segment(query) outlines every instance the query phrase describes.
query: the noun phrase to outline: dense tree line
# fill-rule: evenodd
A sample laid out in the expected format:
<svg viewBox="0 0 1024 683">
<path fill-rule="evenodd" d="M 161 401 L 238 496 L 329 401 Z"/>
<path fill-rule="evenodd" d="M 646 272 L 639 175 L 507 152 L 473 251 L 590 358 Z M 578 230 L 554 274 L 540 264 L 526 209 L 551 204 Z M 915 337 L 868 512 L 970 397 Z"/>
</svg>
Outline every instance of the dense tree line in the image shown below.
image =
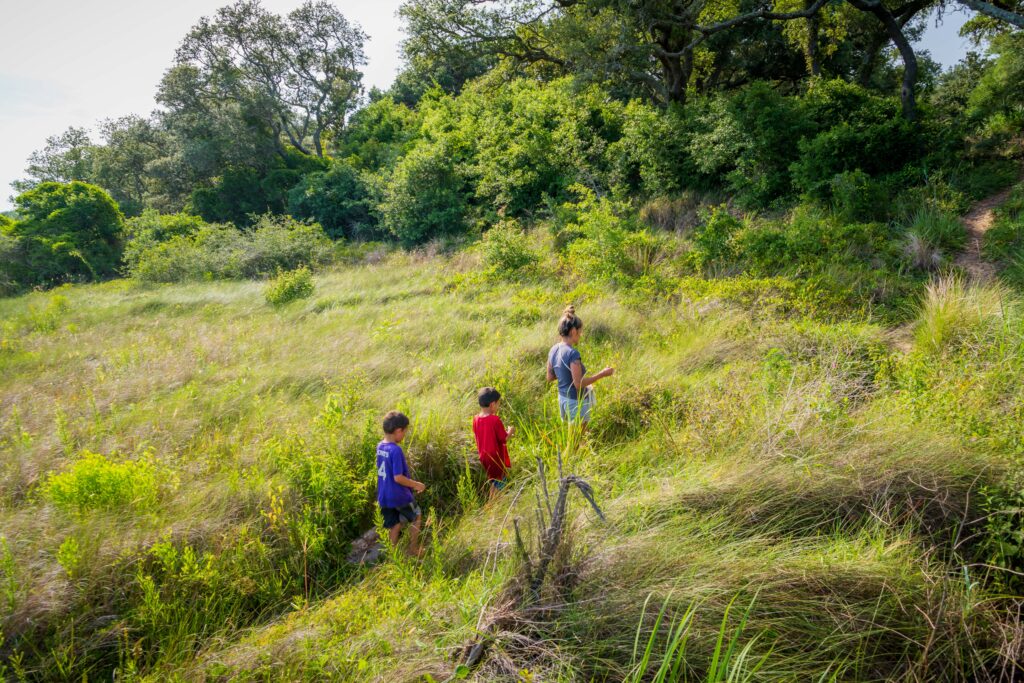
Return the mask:
<svg viewBox="0 0 1024 683">
<path fill-rule="evenodd" d="M 362 92 L 363 33 L 328 2 L 311 0 L 286 16 L 274 15 L 254 0 L 240 0 L 199 21 L 184 39 L 157 89 L 155 113 L 101 121 L 95 132 L 70 127 L 30 157 L 25 179 L 17 182 L 17 215 L 0 225 L 0 273 L 5 289 L 113 275 L 123 266 L 122 245 L 138 234 L 137 217 L 184 212 L 197 217 L 186 233 L 209 223 L 249 229 L 268 213 L 317 223 L 331 239 L 395 239 L 407 244 L 477 231 L 509 217 L 543 216 L 579 185 L 598 195 L 640 199 L 690 192 L 725 192 L 746 209 L 781 207 L 802 198 L 827 204 L 860 202 L 860 212 L 938 174 L 948 176 L 1021 151 L 1024 61 L 1020 2 L 962 1 L 976 13 L 963 30 L 983 48 L 946 73 L 912 45 L 932 13 L 953 11 L 950 0 L 784 0 L 780 1 L 582 0 L 479 2 L 472 0 L 410 0 L 403 5 L 406 67 L 388 92 Z"/>
</svg>

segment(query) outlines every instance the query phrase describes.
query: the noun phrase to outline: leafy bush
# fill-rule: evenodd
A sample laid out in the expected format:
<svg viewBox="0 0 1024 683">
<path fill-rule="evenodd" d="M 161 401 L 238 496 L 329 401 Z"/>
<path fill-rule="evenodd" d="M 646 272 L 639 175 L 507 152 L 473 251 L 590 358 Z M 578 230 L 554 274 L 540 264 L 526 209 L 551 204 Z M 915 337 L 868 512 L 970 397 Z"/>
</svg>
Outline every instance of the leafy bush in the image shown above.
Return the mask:
<svg viewBox="0 0 1024 683">
<path fill-rule="evenodd" d="M 192 192 L 191 203 L 192 209 L 205 220 L 211 222 L 228 222 L 240 226 L 249 225 L 250 216 L 266 213 L 270 208 L 269 203 L 261 185 L 261 178 L 256 169 L 248 167 L 228 167 L 210 186 L 197 188 Z"/>
<path fill-rule="evenodd" d="M 201 217 L 182 212 L 174 214 L 160 214 L 154 210 L 148 208 L 139 216 L 129 219 L 126 223 L 126 242 L 123 258 L 125 271 L 130 273 L 134 271 L 143 255 L 158 244 L 165 242 L 177 237 L 187 237 L 193 235 L 206 224 Z"/>
<path fill-rule="evenodd" d="M 612 155 L 608 150 L 622 135 L 626 107 L 595 86 L 584 87 L 570 78 L 562 78 L 546 84 L 533 79 L 520 79 L 499 88 L 471 87 L 458 98 L 457 111 L 460 116 L 457 138 L 474 154 L 468 171 L 476 185 L 476 194 L 486 211 L 498 211 L 511 217 L 530 213 L 547 197 L 562 199 L 573 184 L 583 182 L 604 188 L 611 187 Z"/>
<path fill-rule="evenodd" d="M 693 142 L 694 163 L 701 172 L 722 179 L 741 205 L 753 207 L 767 206 L 793 193 L 788 168 L 796 158 L 796 142 L 812 131 L 812 124 L 796 98 L 786 97 L 768 83 L 757 82 L 733 95 L 724 95 L 712 100 L 701 118 Z"/>
<path fill-rule="evenodd" d="M 99 509 L 113 509 L 128 506 L 141 510 L 153 510 L 158 498 L 160 480 L 157 468 L 147 460 L 112 461 L 100 454 L 84 451 L 78 459 L 62 472 L 50 474 L 42 486 L 42 495 L 57 507 L 66 511 L 77 512 Z"/>
<path fill-rule="evenodd" d="M 1024 96 L 1019 85 L 1024 81 L 1024 36 L 1017 32 L 998 35 L 992 39 L 990 50 L 996 57 L 991 67 L 985 71 L 969 98 L 968 111 L 970 118 L 981 126 L 986 135 L 994 137 L 996 143 L 1009 142 L 1024 130 Z"/>
<path fill-rule="evenodd" d="M 347 551 L 347 542 L 364 530 L 370 519 L 371 486 L 376 482 L 372 477 L 372 464 L 367 460 L 374 453 L 373 444 L 367 446 L 362 439 L 354 441 L 365 451 L 356 455 L 335 449 L 324 451 L 296 436 L 273 440 L 267 444 L 266 453 L 272 462 L 302 497 L 302 514 L 307 525 L 312 525 L 326 537 L 327 544 L 322 551 L 331 556 L 335 564 L 339 564 Z M 301 523 L 301 517 L 291 523 Z"/>
<path fill-rule="evenodd" d="M 574 236 L 562 257 L 571 270 L 586 278 L 629 287 L 637 279 L 649 274 L 664 255 L 664 241 L 642 228 L 632 207 L 604 197 L 598 198 L 592 193 L 582 188 L 576 188 L 583 195 L 579 203 L 563 205 L 564 219 L 568 221 L 562 230 Z"/>
<path fill-rule="evenodd" d="M 844 122 L 814 137 L 799 142 L 800 158 L 791 167 L 794 186 L 809 197 L 828 202 L 833 196 L 836 177 L 846 172 L 860 170 L 872 175 L 894 172 L 921 155 L 922 147 L 918 134 L 919 129 L 899 116 L 895 109 L 880 121 Z"/>
<path fill-rule="evenodd" d="M 361 108 L 352 114 L 339 141 L 339 157 L 347 159 L 356 168 L 375 172 L 392 167 L 414 144 L 420 133 L 421 114 L 389 97 L 382 97 Z"/>
<path fill-rule="evenodd" d="M 742 224 L 723 207 L 718 207 L 712 209 L 706 216 L 702 225 L 695 230 L 693 238 L 694 248 L 691 253 L 695 264 L 698 268 L 705 268 L 715 265 L 720 265 L 734 258 L 736 254 L 732 240 L 734 235 L 742 228 Z"/>
<path fill-rule="evenodd" d="M 886 217 L 890 208 L 887 195 L 884 188 L 860 168 L 850 171 L 845 171 L 833 177 L 830 184 L 833 211 L 844 220 L 853 221 L 872 220 Z"/>
<path fill-rule="evenodd" d="M 993 158 L 966 164 L 956 168 L 951 178 L 951 183 L 955 190 L 963 193 L 968 199 L 979 200 L 989 196 L 1013 184 L 1020 174 L 1020 164 L 1011 159 Z M 968 207 L 965 203 L 960 212 L 965 211 Z"/>
<path fill-rule="evenodd" d="M 21 239 L 4 230 L 4 226 L 0 224 L 0 296 L 5 296 L 16 293 L 27 278 L 23 272 L 23 251 L 24 245 Z"/>
<path fill-rule="evenodd" d="M 465 180 L 454 163 L 450 146 L 442 143 L 421 143 L 399 162 L 386 186 L 384 199 L 380 207 L 385 227 L 404 244 L 412 245 L 437 237 L 463 233 L 468 206 L 467 201 L 468 189 Z"/>
<path fill-rule="evenodd" d="M 270 276 L 280 270 L 293 270 L 304 265 L 312 268 L 328 262 L 331 257 L 331 243 L 318 225 L 300 223 L 289 217 L 274 217 L 266 216 L 261 218 L 251 230 L 241 231 L 231 226 L 215 224 L 204 226 L 192 234 L 181 235 L 141 250 L 129 265 L 130 276 L 144 281 L 157 282 L 169 282 L 217 278 L 254 278 Z"/>
<path fill-rule="evenodd" d="M 513 275 L 539 262 L 539 256 L 530 248 L 527 238 L 518 222 L 514 220 L 505 220 L 488 230 L 483 239 L 483 255 L 486 266 L 494 272 L 501 275 Z"/>
<path fill-rule="evenodd" d="M 269 282 L 265 290 L 265 298 L 268 303 L 275 306 L 311 296 L 314 290 L 314 284 L 311 272 L 306 266 L 302 266 L 292 271 L 285 271 L 281 272 Z"/>
<path fill-rule="evenodd" d="M 608 154 L 611 167 L 611 184 L 616 193 L 622 195 L 637 193 L 648 197 L 673 196 L 688 188 L 692 188 L 700 176 L 691 153 L 691 143 L 694 131 L 692 107 L 670 106 L 666 111 L 634 99 L 626 105 L 620 139 L 608 145 Z"/>
<path fill-rule="evenodd" d="M 373 204 L 366 182 L 352 165 L 346 161 L 334 161 L 328 171 L 313 173 L 306 176 L 288 193 L 288 212 L 299 220 L 311 220 L 320 224 L 330 238 L 364 238 L 373 236 L 376 222 L 370 211 Z"/>
<path fill-rule="evenodd" d="M 16 255 L 21 262 L 6 270 L 21 285 L 46 285 L 74 279 L 90 280 L 114 275 L 120 262 L 123 240 L 124 218 L 113 199 L 102 188 L 75 181 L 70 183 L 45 182 L 15 198 L 21 220 L 2 229 L 19 244 L 6 240 L 5 250 Z"/>
<path fill-rule="evenodd" d="M 981 560 L 992 567 L 1007 570 L 993 572 L 992 579 L 997 586 L 1005 587 L 1017 592 L 1024 584 L 1024 540 L 1020 531 L 1024 522 L 1024 487 L 1016 476 L 1000 486 L 986 486 L 981 489 L 981 508 L 985 522 L 978 549 Z"/>
</svg>

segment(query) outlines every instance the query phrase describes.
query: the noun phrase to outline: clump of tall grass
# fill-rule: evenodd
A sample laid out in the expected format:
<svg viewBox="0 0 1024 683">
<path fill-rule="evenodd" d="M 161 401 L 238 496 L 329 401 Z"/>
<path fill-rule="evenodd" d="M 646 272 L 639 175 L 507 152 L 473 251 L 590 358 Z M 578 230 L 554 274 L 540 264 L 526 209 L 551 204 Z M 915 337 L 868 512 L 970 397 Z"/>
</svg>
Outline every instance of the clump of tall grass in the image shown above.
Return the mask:
<svg viewBox="0 0 1024 683">
<path fill-rule="evenodd" d="M 688 231 L 695 227 L 699 222 L 699 216 L 700 200 L 690 192 L 674 198 L 662 197 L 651 199 L 640 208 L 639 215 L 642 222 L 651 227 L 656 229 L 680 233 Z"/>
<path fill-rule="evenodd" d="M 938 353 L 962 345 L 975 345 L 991 341 L 1005 331 L 1005 325 L 1011 306 L 1008 291 L 999 284 L 970 284 L 960 275 L 948 275 L 936 279 L 927 285 L 915 333 L 915 341 L 918 348 L 931 353 Z"/>
<path fill-rule="evenodd" d="M 943 261 L 943 252 L 934 246 L 926 237 L 911 231 L 907 236 L 905 252 L 910 261 L 915 268 L 928 271 L 937 269 Z"/>
<path fill-rule="evenodd" d="M 940 253 L 954 254 L 962 250 L 966 242 L 967 236 L 966 229 L 957 217 L 943 211 L 929 207 L 925 207 L 918 210 L 912 217 L 907 226 L 908 233 L 926 242 Z"/>
</svg>

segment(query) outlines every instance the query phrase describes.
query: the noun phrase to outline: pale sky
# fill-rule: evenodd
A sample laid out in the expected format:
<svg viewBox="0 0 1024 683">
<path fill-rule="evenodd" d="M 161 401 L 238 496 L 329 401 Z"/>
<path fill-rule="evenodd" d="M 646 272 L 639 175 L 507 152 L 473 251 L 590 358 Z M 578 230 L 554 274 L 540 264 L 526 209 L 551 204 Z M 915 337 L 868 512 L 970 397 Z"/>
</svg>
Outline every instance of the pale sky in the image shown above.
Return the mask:
<svg viewBox="0 0 1024 683">
<path fill-rule="evenodd" d="M 132 114 L 146 115 L 155 108 L 154 96 L 163 72 L 171 65 L 177 44 L 200 17 L 210 15 L 231 0 L 121 0 L 53 1 L 5 0 L 3 29 L 0 33 L 0 210 L 11 209 L 9 183 L 23 176 L 29 153 L 44 146 L 46 138 L 73 126 L 93 128 L 98 120 Z M 359 24 L 370 37 L 365 47 L 368 63 L 364 68 L 365 86 L 389 87 L 401 62 L 398 50 L 402 30 L 396 12 L 402 0 L 336 0 L 336 4 L 348 19 Z M 922 44 L 944 65 L 954 64 L 966 51 L 966 44 L 955 34 L 966 16 L 952 13 L 941 27 L 931 26 Z M 302 0 L 263 0 L 264 7 L 282 15 L 298 6 Z"/>
</svg>

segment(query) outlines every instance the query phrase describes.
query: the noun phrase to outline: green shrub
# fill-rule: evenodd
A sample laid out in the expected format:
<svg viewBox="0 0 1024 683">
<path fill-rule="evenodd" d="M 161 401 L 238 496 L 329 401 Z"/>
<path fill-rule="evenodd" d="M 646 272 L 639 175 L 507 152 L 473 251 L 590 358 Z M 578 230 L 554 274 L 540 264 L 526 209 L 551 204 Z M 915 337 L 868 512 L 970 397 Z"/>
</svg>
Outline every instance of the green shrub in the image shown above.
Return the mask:
<svg viewBox="0 0 1024 683">
<path fill-rule="evenodd" d="M 140 250 L 130 265 L 129 275 L 140 280 L 155 282 L 169 282 L 195 280 L 210 278 L 257 278 L 270 276 L 280 270 L 293 270 L 301 266 L 313 268 L 326 263 L 332 258 L 332 244 L 318 225 L 300 223 L 289 217 L 276 217 L 264 216 L 249 231 L 241 231 L 231 226 L 215 224 L 204 226 L 192 234 L 180 235 Z"/>
<path fill-rule="evenodd" d="M 347 122 L 344 133 L 338 141 L 338 158 L 347 158 L 356 168 L 373 172 L 392 167 L 415 143 L 420 134 L 421 114 L 398 102 L 390 96 L 385 96 L 370 103 L 354 112 Z"/>
<path fill-rule="evenodd" d="M 1017 476 L 1000 486 L 985 486 L 980 489 L 982 517 L 985 521 L 976 553 L 981 561 L 994 568 L 1005 570 L 992 572 L 991 579 L 997 586 L 1010 589 L 1018 594 L 1024 583 L 1024 538 L 1020 532 L 1024 522 L 1024 487 Z"/>
<path fill-rule="evenodd" d="M 24 245 L 21 239 L 7 232 L 0 225 L 0 296 L 6 296 L 14 294 L 22 288 L 26 279 L 23 273 L 23 251 Z"/>
<path fill-rule="evenodd" d="M 983 199 L 1013 184 L 1020 174 L 1020 168 L 1019 163 L 1012 159 L 995 158 L 982 160 L 974 163 L 965 164 L 957 169 L 952 173 L 950 181 L 954 189 L 961 192 L 969 199 L 978 200 Z M 965 204 L 962 210 L 968 209 Z"/>
<path fill-rule="evenodd" d="M 354 452 L 347 452 L 334 446 L 326 448 L 315 446 L 296 436 L 271 440 L 266 447 L 266 455 L 301 497 L 300 507 L 309 533 L 311 524 L 327 542 L 323 549 L 324 561 L 333 566 L 339 566 L 348 550 L 347 542 L 365 530 L 370 521 L 371 494 L 375 479 L 371 476 L 373 468 L 369 458 L 373 455 L 375 442 L 367 445 L 356 429 L 354 444 L 349 444 Z M 293 525 L 303 522 L 301 518 L 290 520 Z"/>
<path fill-rule="evenodd" d="M 74 536 L 68 536 L 61 544 L 56 554 L 56 558 L 61 567 L 65 570 L 69 578 L 74 578 L 78 572 L 83 559 L 80 545 Z"/>
<path fill-rule="evenodd" d="M 845 171 L 833 177 L 830 184 L 831 201 L 833 209 L 839 217 L 847 221 L 857 221 L 872 220 L 887 217 L 890 207 L 885 188 L 859 168 L 851 171 Z"/>
<path fill-rule="evenodd" d="M 137 269 L 140 260 L 147 251 L 159 244 L 178 237 L 190 237 L 206 224 L 201 217 L 182 212 L 175 214 L 161 214 L 151 209 L 146 209 L 141 215 L 130 219 L 126 223 L 126 243 L 123 256 L 125 272 L 131 273 Z"/>
<path fill-rule="evenodd" d="M 835 188 L 835 178 L 845 172 L 859 169 L 871 175 L 875 175 L 897 171 L 920 155 L 922 147 L 917 128 L 893 111 L 889 117 L 879 121 L 860 124 L 844 122 L 812 138 L 803 140 L 799 143 L 800 157 L 791 167 L 794 186 L 807 196 L 822 201 L 831 201 Z"/>
<path fill-rule="evenodd" d="M 637 278 L 647 275 L 663 258 L 664 242 L 641 227 L 635 212 L 631 207 L 604 197 L 598 198 L 591 192 L 580 189 L 583 197 L 580 201 L 565 208 L 574 216 L 567 225 L 565 231 L 576 236 L 568 245 L 563 258 L 571 270 L 586 278 L 627 287 Z"/>
<path fill-rule="evenodd" d="M 539 261 L 539 257 L 530 247 L 526 236 L 518 222 L 513 219 L 500 222 L 485 233 L 482 246 L 485 265 L 494 272 L 501 275 L 512 275 L 528 269 Z"/>
<path fill-rule="evenodd" d="M 796 159 L 797 147 L 795 143 L 812 130 L 812 123 L 802 109 L 797 98 L 783 96 L 778 89 L 765 82 L 756 82 L 735 94 L 720 96 L 712 101 L 698 124 L 698 133 L 693 136 L 692 152 L 696 166 L 703 173 L 720 178 L 734 195 L 737 202 L 743 206 L 756 207 L 768 206 L 793 194 L 788 166 Z"/>
<path fill-rule="evenodd" d="M 314 284 L 311 272 L 307 267 L 303 266 L 295 270 L 281 272 L 267 284 L 265 291 L 265 298 L 268 303 L 275 306 L 311 296 L 314 290 Z"/>
<path fill-rule="evenodd" d="M 996 57 L 991 67 L 985 71 L 969 98 L 968 105 L 968 115 L 982 130 L 985 135 L 994 138 L 993 144 L 1009 143 L 1024 130 L 1024 97 L 1020 85 L 1024 79 L 1024 37 L 1019 31 L 994 36 L 989 49 Z"/>
<path fill-rule="evenodd" d="M 288 212 L 297 219 L 314 221 L 321 225 L 330 238 L 367 238 L 373 236 L 376 226 L 376 221 L 371 212 L 372 206 L 371 193 L 366 181 L 350 163 L 342 160 L 335 160 L 328 171 L 313 173 L 306 176 L 288 193 Z"/>
<path fill-rule="evenodd" d="M 650 197 L 671 196 L 691 187 L 700 176 L 691 154 L 691 143 L 693 135 L 692 107 L 671 106 L 664 110 L 633 99 L 626 106 L 621 138 L 608 146 L 609 163 L 613 164 L 611 185 L 617 194 L 628 195 L 636 193 Z"/>
<path fill-rule="evenodd" d="M 114 275 L 120 262 L 123 243 L 124 219 L 115 201 L 102 188 L 75 181 L 70 183 L 45 182 L 15 198 L 21 220 L 4 228 L 6 234 L 19 240 L 20 244 L 6 246 L 7 251 L 16 250 L 20 261 L 13 273 L 22 285 L 47 285 L 74 279 L 90 280 Z"/>
<path fill-rule="evenodd" d="M 728 213 L 725 207 L 715 207 L 706 216 L 702 225 L 694 231 L 693 240 L 694 248 L 692 254 L 695 264 L 699 268 L 706 268 L 718 265 L 723 265 L 735 258 L 736 254 L 733 238 L 742 227 L 740 221 Z"/>
<path fill-rule="evenodd" d="M 50 474 L 41 487 L 42 495 L 60 509 L 71 512 L 80 512 L 99 509 L 111 510 L 123 507 L 131 507 L 143 511 L 151 511 L 155 506 L 159 495 L 160 477 L 156 466 L 147 460 L 113 461 L 100 454 L 84 451 L 79 458 L 62 472 Z"/>
<path fill-rule="evenodd" d="M 197 188 L 191 194 L 191 208 L 205 220 L 211 222 L 225 222 L 244 227 L 250 223 L 250 216 L 263 214 L 270 210 L 270 203 L 261 185 L 261 177 L 256 169 L 248 167 L 228 167 L 210 186 Z"/>
<path fill-rule="evenodd" d="M 416 147 L 397 164 L 386 186 L 383 201 L 380 207 L 385 227 L 403 244 L 412 245 L 438 237 L 460 234 L 464 231 L 468 206 L 468 186 L 454 162 L 451 146 L 443 143 L 422 143 Z"/>
</svg>

